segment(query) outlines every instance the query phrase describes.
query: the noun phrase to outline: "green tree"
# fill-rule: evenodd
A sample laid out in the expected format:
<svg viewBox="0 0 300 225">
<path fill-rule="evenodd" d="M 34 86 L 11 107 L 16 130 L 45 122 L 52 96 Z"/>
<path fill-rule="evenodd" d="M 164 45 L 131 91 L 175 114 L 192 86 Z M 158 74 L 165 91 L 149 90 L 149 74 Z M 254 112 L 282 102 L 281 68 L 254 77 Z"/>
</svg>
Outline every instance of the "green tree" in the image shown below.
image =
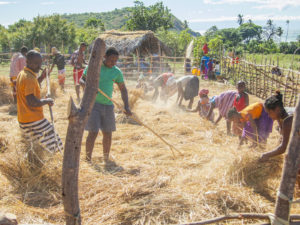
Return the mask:
<svg viewBox="0 0 300 225">
<path fill-rule="evenodd" d="M 238 14 L 237 21 L 240 26 L 244 23 L 244 19 L 242 14 Z"/>
<path fill-rule="evenodd" d="M 276 38 L 277 32 L 277 28 L 276 26 L 270 18 L 267 22 L 266 26 L 263 28 L 263 32 L 266 40 L 268 41 L 274 38 L 275 36 Z"/>
<path fill-rule="evenodd" d="M 204 34 L 208 39 L 214 38 L 217 34 L 218 36 L 218 30 L 217 26 L 213 25 L 215 26 L 210 27 Z"/>
<path fill-rule="evenodd" d="M 286 40 L 285 41 L 287 42 L 289 30 L 289 25 L 290 21 L 288 20 L 286 20 L 287 29 Z"/>
<path fill-rule="evenodd" d="M 148 7 L 145 6 L 143 2 L 139 1 L 134 2 L 135 6 L 131 9 L 130 8 L 131 14 L 128 18 L 126 25 L 129 30 L 150 30 L 155 32 L 156 31 L 161 27 L 165 29 L 166 30 L 173 27 L 172 18 L 170 11 L 167 7 L 164 6 L 162 2 L 158 2 L 155 4 Z"/>
<path fill-rule="evenodd" d="M 255 38 L 259 40 L 261 37 L 262 31 L 262 27 L 253 23 L 243 23 L 238 29 L 242 38 L 246 43 L 249 43 L 250 40 Z"/>
<path fill-rule="evenodd" d="M 283 29 L 280 27 L 278 27 L 277 30 L 277 34 L 280 39 L 280 43 L 281 41 L 281 37 L 283 33 Z"/>
<path fill-rule="evenodd" d="M 222 36 L 223 40 L 224 43 L 226 47 L 235 47 L 239 45 L 242 40 L 241 34 L 240 33 L 238 29 L 232 28 L 227 28 L 219 30 L 218 34 Z"/>
<path fill-rule="evenodd" d="M 103 31 L 105 31 L 105 27 L 104 24 L 101 19 L 98 19 L 94 17 L 90 18 L 85 22 L 85 27 L 93 28 Z"/>
</svg>

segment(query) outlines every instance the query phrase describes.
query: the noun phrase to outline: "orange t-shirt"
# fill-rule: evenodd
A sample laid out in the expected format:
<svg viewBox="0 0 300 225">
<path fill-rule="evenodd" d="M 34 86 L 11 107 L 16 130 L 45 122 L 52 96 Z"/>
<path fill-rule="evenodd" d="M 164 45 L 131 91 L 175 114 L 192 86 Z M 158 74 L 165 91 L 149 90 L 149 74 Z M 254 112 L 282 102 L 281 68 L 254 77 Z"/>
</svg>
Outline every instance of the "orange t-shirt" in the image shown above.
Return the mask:
<svg viewBox="0 0 300 225">
<path fill-rule="evenodd" d="M 252 104 L 243 109 L 240 113 L 242 117 L 241 122 L 245 122 L 249 120 L 249 116 L 251 115 L 252 119 L 258 119 L 261 115 L 263 108 L 263 104 L 258 102 L 253 104 Z"/>
<path fill-rule="evenodd" d="M 21 123 L 27 123 L 34 122 L 40 120 L 44 118 L 43 109 L 42 107 L 31 107 L 27 104 L 26 97 L 27 96 L 31 94 L 33 94 L 36 98 L 40 99 L 40 87 L 39 83 L 37 79 L 37 74 L 36 74 L 31 70 L 29 68 L 25 67 L 19 74 L 17 78 L 16 86 L 17 94 L 17 101 L 18 121 Z"/>
</svg>

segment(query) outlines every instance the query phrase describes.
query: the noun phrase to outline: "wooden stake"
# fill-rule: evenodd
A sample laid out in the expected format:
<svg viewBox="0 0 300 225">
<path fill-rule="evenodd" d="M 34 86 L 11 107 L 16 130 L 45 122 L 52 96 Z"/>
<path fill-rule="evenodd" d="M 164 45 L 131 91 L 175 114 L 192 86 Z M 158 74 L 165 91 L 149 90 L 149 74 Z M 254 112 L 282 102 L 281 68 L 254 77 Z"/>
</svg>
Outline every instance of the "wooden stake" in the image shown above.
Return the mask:
<svg viewBox="0 0 300 225">
<path fill-rule="evenodd" d="M 62 179 L 62 196 L 65 214 L 66 222 L 67 225 L 81 225 L 81 220 L 78 193 L 78 181 L 79 165 L 81 146 L 84 128 L 89 115 L 91 111 L 96 98 L 97 91 L 99 82 L 102 59 L 105 53 L 105 42 L 99 38 L 97 38 L 94 44 L 88 67 L 86 86 L 81 104 L 79 110 L 75 105 L 71 97 L 70 99 L 68 113 L 69 123 L 66 138 L 63 162 Z"/>
<path fill-rule="evenodd" d="M 285 158 L 284 166 L 279 192 L 286 197 L 291 200 L 293 199 L 294 190 L 300 163 L 300 147 L 299 149 L 300 143 L 300 98 L 298 104 L 295 111 L 291 135 L 289 143 L 287 150 L 287 154 Z M 289 217 L 291 206 L 290 202 L 283 198 L 278 195 L 276 202 L 275 212 L 275 216 L 289 222 Z"/>
<path fill-rule="evenodd" d="M 268 214 L 264 214 L 246 213 L 239 213 L 241 214 L 228 215 L 211 219 L 209 220 L 199 222 L 195 222 L 181 225 L 202 225 L 211 224 L 215 224 L 222 221 L 227 220 L 240 219 L 238 220 L 250 219 L 269 220 L 270 216 Z M 291 219 L 299 220 L 300 218 L 300 216 L 298 215 L 293 215 L 292 214 Z"/>
</svg>

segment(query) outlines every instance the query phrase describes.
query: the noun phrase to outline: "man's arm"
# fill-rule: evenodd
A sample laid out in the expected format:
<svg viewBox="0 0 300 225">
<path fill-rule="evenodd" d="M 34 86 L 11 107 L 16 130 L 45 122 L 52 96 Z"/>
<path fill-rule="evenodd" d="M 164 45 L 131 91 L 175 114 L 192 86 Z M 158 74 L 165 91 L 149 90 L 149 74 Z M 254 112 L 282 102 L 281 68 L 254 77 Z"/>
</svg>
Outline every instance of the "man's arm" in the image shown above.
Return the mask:
<svg viewBox="0 0 300 225">
<path fill-rule="evenodd" d="M 201 103 L 198 101 L 197 107 L 194 109 L 188 109 L 185 111 L 192 112 L 196 112 L 200 111 L 200 107 Z"/>
<path fill-rule="evenodd" d="M 245 94 L 245 105 L 248 106 L 249 104 L 249 96 L 246 92 Z"/>
<path fill-rule="evenodd" d="M 37 79 L 40 84 L 46 77 L 46 67 L 42 72 L 41 74 Z"/>
<path fill-rule="evenodd" d="M 206 117 L 206 118 L 208 121 L 215 107 L 215 104 L 213 102 L 210 104 L 210 108 L 208 113 Z"/>
<path fill-rule="evenodd" d="M 128 97 L 128 92 L 124 82 L 120 82 L 122 83 L 117 83 L 118 86 L 121 92 L 121 96 L 123 101 L 126 115 L 132 115 L 131 110 L 130 112 Z"/>
<path fill-rule="evenodd" d="M 53 99 L 49 98 L 43 99 L 39 99 L 37 98 L 32 94 L 26 96 L 26 100 L 27 104 L 31 107 L 39 107 L 43 106 L 47 104 L 51 106 L 54 104 Z"/>
</svg>

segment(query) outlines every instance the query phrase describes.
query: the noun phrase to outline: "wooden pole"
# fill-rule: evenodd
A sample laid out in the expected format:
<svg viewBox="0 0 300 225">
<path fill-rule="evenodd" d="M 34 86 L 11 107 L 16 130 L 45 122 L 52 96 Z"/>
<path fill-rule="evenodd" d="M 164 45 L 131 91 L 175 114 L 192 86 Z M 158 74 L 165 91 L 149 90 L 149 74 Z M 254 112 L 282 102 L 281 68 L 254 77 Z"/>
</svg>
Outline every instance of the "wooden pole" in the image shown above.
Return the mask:
<svg viewBox="0 0 300 225">
<path fill-rule="evenodd" d="M 287 155 L 285 158 L 284 167 L 280 186 L 279 191 L 280 195 L 277 196 L 276 204 L 275 209 L 275 216 L 285 221 L 289 221 L 289 217 L 291 205 L 289 201 L 283 198 L 281 195 L 285 196 L 292 201 L 293 198 L 294 190 L 300 163 L 300 147 L 299 149 L 300 143 L 300 98 L 298 104 L 295 111 L 291 135 L 288 147 Z"/>
<path fill-rule="evenodd" d="M 68 110 L 68 115 L 69 123 L 66 138 L 63 162 L 62 179 L 62 196 L 65 214 L 66 224 L 69 225 L 81 225 L 81 220 L 78 193 L 78 181 L 79 165 L 81 146 L 84 128 L 89 115 L 92 109 L 97 93 L 100 76 L 101 65 L 105 50 L 105 45 L 104 41 L 97 37 L 90 57 L 87 75 L 86 86 L 81 104 L 79 110 L 75 105 L 71 97 L 70 100 Z"/>
<path fill-rule="evenodd" d="M 139 51 L 140 50 L 136 49 L 137 62 L 138 70 L 138 77 L 140 74 L 140 60 Z"/>
<path fill-rule="evenodd" d="M 184 225 L 200 225 L 213 224 L 217 224 L 222 221 L 238 219 L 238 220 L 251 219 L 268 220 L 270 219 L 268 214 L 264 214 L 248 213 L 242 213 L 238 214 L 228 215 L 211 219 L 205 221 L 188 223 L 189 224 L 181 224 Z M 294 219 L 300 219 L 300 216 L 298 215 L 292 215 L 291 218 Z M 226 223 L 221 223 L 224 224 Z"/>
</svg>

